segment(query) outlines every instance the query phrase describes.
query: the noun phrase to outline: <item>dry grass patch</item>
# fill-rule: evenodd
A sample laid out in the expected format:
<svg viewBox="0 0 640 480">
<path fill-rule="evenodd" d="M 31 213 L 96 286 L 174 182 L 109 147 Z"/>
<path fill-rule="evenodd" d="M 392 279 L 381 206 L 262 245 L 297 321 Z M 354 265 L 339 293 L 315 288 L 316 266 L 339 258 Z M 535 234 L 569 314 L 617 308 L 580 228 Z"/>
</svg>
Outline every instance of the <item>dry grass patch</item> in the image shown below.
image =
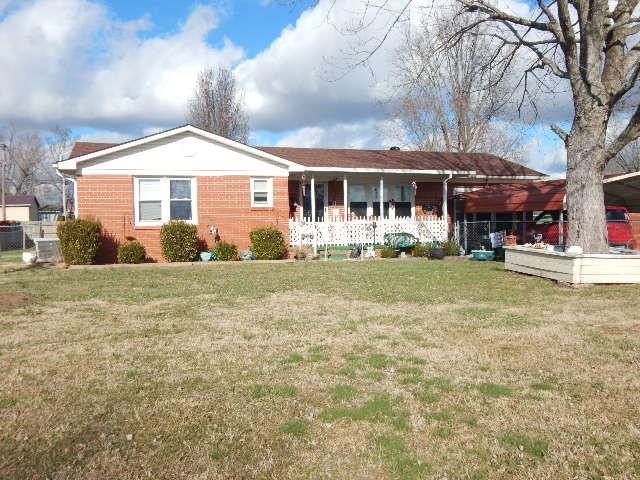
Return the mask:
<svg viewBox="0 0 640 480">
<path fill-rule="evenodd" d="M 640 381 L 636 372 L 640 354 L 640 318 L 637 311 L 638 287 L 564 289 L 542 280 L 506 273 L 493 263 L 398 261 L 256 265 L 236 264 L 210 269 L 65 271 L 38 269 L 15 272 L 0 277 L 0 291 L 39 300 L 0 311 L 0 470 L 5 478 L 354 478 L 632 478 L 640 472 Z"/>
</svg>

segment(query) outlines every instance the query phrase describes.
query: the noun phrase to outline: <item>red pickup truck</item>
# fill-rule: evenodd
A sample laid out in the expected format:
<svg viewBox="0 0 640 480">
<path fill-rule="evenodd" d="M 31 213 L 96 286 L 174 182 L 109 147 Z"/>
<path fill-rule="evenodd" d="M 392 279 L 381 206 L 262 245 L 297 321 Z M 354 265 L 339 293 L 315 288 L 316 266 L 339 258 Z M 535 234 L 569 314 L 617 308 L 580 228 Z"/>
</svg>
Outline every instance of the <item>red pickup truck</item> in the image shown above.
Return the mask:
<svg viewBox="0 0 640 480">
<path fill-rule="evenodd" d="M 606 216 L 608 237 L 610 246 L 624 246 L 630 248 L 635 249 L 637 246 L 633 236 L 632 227 L 629 217 L 628 211 L 625 207 L 608 205 L 606 208 Z M 527 229 L 527 241 L 533 241 L 536 235 L 542 235 L 542 241 L 552 244 L 559 244 L 559 211 L 545 211 L 538 214 L 534 219 L 531 227 Z M 565 213 L 563 228 L 565 242 L 568 234 L 568 225 Z"/>
</svg>

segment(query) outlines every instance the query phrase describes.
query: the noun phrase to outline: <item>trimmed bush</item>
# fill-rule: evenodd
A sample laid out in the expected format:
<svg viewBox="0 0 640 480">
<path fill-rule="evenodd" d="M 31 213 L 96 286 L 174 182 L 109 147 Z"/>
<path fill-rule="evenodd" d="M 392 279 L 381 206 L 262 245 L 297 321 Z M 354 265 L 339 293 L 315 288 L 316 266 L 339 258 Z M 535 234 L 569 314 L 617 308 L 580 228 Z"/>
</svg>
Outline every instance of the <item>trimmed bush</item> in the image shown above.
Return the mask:
<svg viewBox="0 0 640 480">
<path fill-rule="evenodd" d="M 430 245 L 428 244 L 417 243 L 414 248 L 413 251 L 413 256 L 416 257 L 429 257 L 429 253 Z"/>
<path fill-rule="evenodd" d="M 397 254 L 396 255 L 396 251 L 393 247 L 389 246 L 386 246 L 381 249 L 380 254 L 381 258 L 396 258 Z"/>
<path fill-rule="evenodd" d="M 199 250 L 198 245 L 197 226 L 181 221 L 171 221 L 162 226 L 160 234 L 161 246 L 162 253 L 165 259 L 169 262 L 188 262 L 196 260 Z"/>
<path fill-rule="evenodd" d="M 273 260 L 282 259 L 285 255 L 287 250 L 282 232 L 274 227 L 256 228 L 250 232 L 251 250 L 258 260 Z"/>
<path fill-rule="evenodd" d="M 130 241 L 118 247 L 117 258 L 118 263 L 123 264 L 138 264 L 143 263 L 146 257 L 146 252 L 145 248 L 142 244 L 137 241 Z"/>
<path fill-rule="evenodd" d="M 234 261 L 238 259 L 238 252 L 237 248 L 234 244 L 223 241 L 219 241 L 215 246 L 213 250 L 217 259 L 221 261 Z"/>
<path fill-rule="evenodd" d="M 66 264 L 71 265 L 88 265 L 93 263 L 100 245 L 102 227 L 100 221 L 89 219 L 78 219 L 76 220 L 69 220 L 58 223 L 56 231 L 60 242 L 60 247 L 63 258 Z"/>
</svg>

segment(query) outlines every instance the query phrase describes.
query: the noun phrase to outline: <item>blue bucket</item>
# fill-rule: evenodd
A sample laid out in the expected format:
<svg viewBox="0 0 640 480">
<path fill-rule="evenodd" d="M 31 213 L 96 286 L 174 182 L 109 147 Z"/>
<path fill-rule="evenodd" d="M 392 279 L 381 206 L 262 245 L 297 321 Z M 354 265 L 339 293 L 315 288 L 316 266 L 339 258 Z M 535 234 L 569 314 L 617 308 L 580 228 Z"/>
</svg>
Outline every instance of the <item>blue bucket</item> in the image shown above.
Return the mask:
<svg viewBox="0 0 640 480">
<path fill-rule="evenodd" d="M 472 250 L 472 255 L 475 260 L 483 261 L 488 260 L 493 260 L 494 258 L 494 252 L 489 250 Z"/>
</svg>

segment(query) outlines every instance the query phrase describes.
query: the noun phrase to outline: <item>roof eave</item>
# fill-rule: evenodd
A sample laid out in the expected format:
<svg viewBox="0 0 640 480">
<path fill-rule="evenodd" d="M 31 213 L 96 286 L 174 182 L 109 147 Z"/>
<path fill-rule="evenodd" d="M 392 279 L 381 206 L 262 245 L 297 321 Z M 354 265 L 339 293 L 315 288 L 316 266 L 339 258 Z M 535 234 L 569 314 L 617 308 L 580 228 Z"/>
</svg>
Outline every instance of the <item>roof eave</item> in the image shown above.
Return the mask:
<svg viewBox="0 0 640 480">
<path fill-rule="evenodd" d="M 307 166 L 300 169 L 292 170 L 291 168 L 290 171 L 302 172 L 335 173 L 368 173 L 391 174 L 436 175 L 458 175 L 475 176 L 476 172 L 472 170 L 466 171 L 442 169 L 420 170 L 422 169 L 391 169 L 369 168 L 324 167 L 311 167 Z"/>
<path fill-rule="evenodd" d="M 62 161 L 54 165 L 58 170 L 68 172 L 75 172 L 78 168 L 78 163 L 84 162 L 102 157 L 110 154 L 117 153 L 145 144 L 184 133 L 191 133 L 214 141 L 224 145 L 284 166 L 291 168 L 298 168 L 302 166 L 290 161 L 255 148 L 214 134 L 190 125 L 186 125 L 145 137 L 120 144 L 90 153 Z"/>
<path fill-rule="evenodd" d="M 636 172 L 633 172 L 625 174 L 616 175 L 611 177 L 609 177 L 603 180 L 603 183 L 610 183 L 619 181 L 638 176 L 640 176 L 640 171 Z"/>
<path fill-rule="evenodd" d="M 549 176 L 544 174 L 538 175 L 492 175 L 478 174 L 474 176 L 475 178 L 484 179 L 510 180 L 544 180 L 549 178 Z"/>
</svg>

